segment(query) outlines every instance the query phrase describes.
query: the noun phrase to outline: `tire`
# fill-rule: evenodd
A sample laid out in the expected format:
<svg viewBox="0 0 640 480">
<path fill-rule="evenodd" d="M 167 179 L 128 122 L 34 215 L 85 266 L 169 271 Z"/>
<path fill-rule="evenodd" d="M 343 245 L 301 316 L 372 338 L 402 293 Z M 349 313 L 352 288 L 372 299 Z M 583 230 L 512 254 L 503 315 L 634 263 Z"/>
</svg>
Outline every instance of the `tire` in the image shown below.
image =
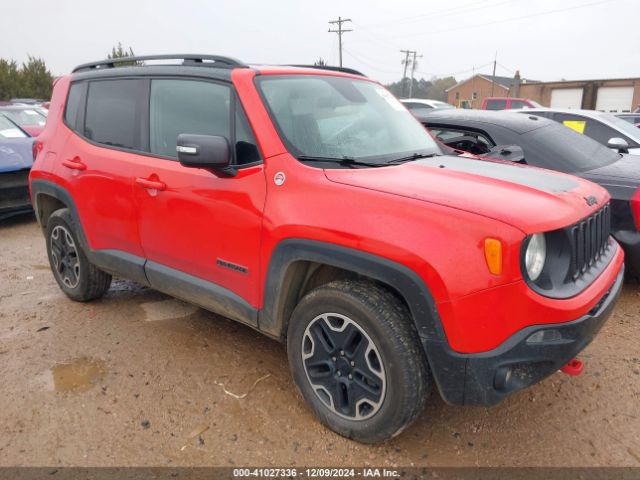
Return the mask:
<svg viewBox="0 0 640 480">
<path fill-rule="evenodd" d="M 48 257 L 54 277 L 62 291 L 70 298 L 75 301 L 84 302 L 102 297 L 110 287 L 112 277 L 89 262 L 80 245 L 69 209 L 65 208 L 53 212 L 47 222 L 45 237 Z"/>
<path fill-rule="evenodd" d="M 323 424 L 340 435 L 365 443 L 379 442 L 395 436 L 415 420 L 424 408 L 431 386 L 428 364 L 408 311 L 404 304 L 390 292 L 372 282 L 356 280 L 340 280 L 318 287 L 307 294 L 294 309 L 288 328 L 287 344 L 289 364 L 297 387 L 313 412 Z"/>
</svg>

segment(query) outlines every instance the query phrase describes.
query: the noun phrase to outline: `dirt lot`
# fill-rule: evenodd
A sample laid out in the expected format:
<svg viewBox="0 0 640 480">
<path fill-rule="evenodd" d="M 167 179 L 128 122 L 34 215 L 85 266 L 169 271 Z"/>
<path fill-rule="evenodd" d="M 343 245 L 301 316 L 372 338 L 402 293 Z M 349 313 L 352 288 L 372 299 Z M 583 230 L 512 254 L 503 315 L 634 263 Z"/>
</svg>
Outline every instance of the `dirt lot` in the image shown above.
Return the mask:
<svg viewBox="0 0 640 480">
<path fill-rule="evenodd" d="M 417 422 L 396 439 L 378 446 L 365 446 L 344 439 L 321 427 L 308 411 L 291 382 L 284 347 L 246 327 L 124 280 L 116 280 L 105 299 L 89 304 L 74 303 L 61 294 L 50 272 L 42 236 L 32 216 L 0 223 L 0 449 L 0 465 L 80 466 L 161 465 L 366 466 L 485 466 L 540 465 L 563 466 L 640 466 L 640 287 L 627 284 L 613 316 L 593 344 L 582 355 L 587 370 L 580 378 L 558 374 L 491 409 L 447 407 L 436 395 Z"/>
</svg>

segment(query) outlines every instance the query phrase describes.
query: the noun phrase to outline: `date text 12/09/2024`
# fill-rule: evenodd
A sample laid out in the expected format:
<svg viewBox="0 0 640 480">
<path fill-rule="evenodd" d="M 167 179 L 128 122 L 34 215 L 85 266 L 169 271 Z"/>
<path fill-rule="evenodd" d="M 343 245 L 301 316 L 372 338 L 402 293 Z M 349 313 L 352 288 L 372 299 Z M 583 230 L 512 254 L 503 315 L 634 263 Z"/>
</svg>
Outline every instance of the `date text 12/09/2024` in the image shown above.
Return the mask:
<svg viewBox="0 0 640 480">
<path fill-rule="evenodd" d="M 277 478 L 284 477 L 335 478 L 353 478 L 357 477 L 372 478 L 397 478 L 401 475 L 399 471 L 385 468 L 362 468 L 360 469 L 348 468 L 254 468 L 242 468 L 233 470 L 233 478 L 254 477 Z"/>
</svg>

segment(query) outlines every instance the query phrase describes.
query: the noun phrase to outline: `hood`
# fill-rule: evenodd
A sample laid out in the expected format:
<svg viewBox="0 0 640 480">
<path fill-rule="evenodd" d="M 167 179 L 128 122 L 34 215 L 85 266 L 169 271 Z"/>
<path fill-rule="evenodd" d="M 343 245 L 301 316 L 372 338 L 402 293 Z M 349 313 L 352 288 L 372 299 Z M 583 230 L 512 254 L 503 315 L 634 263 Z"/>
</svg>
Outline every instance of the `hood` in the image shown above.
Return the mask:
<svg viewBox="0 0 640 480">
<path fill-rule="evenodd" d="M 609 198 L 609 194 L 603 188 L 588 181 L 564 174 L 507 162 L 473 159 L 454 156 L 439 156 L 432 158 L 382 168 L 360 169 L 326 169 L 325 174 L 330 181 L 428 202 L 462 210 L 498 220 L 518 228 L 527 234 L 552 230 L 570 225 L 587 216 L 602 206 Z M 590 206 L 585 198 L 593 195 L 598 202 Z"/>
<path fill-rule="evenodd" d="M 0 139 L 0 173 L 10 172 L 25 169 L 31 168 L 33 161 L 33 154 L 32 147 L 34 140 L 33 138 L 12 138 L 10 139 Z"/>
<path fill-rule="evenodd" d="M 580 173 L 579 175 L 584 178 L 591 179 L 598 182 L 608 182 L 622 183 L 631 186 L 638 186 L 640 183 L 640 159 L 637 155 L 623 154 L 619 160 L 611 164 L 591 170 Z"/>
</svg>

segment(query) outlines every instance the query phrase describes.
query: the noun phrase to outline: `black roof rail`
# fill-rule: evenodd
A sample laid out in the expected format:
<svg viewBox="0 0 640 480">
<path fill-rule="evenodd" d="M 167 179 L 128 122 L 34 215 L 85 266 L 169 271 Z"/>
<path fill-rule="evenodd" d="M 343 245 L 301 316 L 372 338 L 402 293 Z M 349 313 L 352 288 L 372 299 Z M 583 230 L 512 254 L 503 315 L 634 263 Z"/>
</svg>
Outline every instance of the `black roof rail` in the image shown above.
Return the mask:
<svg viewBox="0 0 640 480">
<path fill-rule="evenodd" d="M 294 67 L 309 68 L 325 70 L 341 72 L 366 77 L 363 73 L 354 69 L 346 67 L 333 66 L 323 65 L 322 66 L 318 65 L 288 65 Z"/>
<path fill-rule="evenodd" d="M 72 73 L 83 71 L 98 69 L 113 68 L 118 64 L 144 61 L 151 60 L 183 60 L 182 65 L 209 66 L 226 68 L 241 67 L 248 66 L 236 59 L 229 57 L 214 55 L 182 54 L 164 54 L 160 55 L 134 56 L 109 59 L 87 63 L 78 66 L 73 69 Z"/>
</svg>

